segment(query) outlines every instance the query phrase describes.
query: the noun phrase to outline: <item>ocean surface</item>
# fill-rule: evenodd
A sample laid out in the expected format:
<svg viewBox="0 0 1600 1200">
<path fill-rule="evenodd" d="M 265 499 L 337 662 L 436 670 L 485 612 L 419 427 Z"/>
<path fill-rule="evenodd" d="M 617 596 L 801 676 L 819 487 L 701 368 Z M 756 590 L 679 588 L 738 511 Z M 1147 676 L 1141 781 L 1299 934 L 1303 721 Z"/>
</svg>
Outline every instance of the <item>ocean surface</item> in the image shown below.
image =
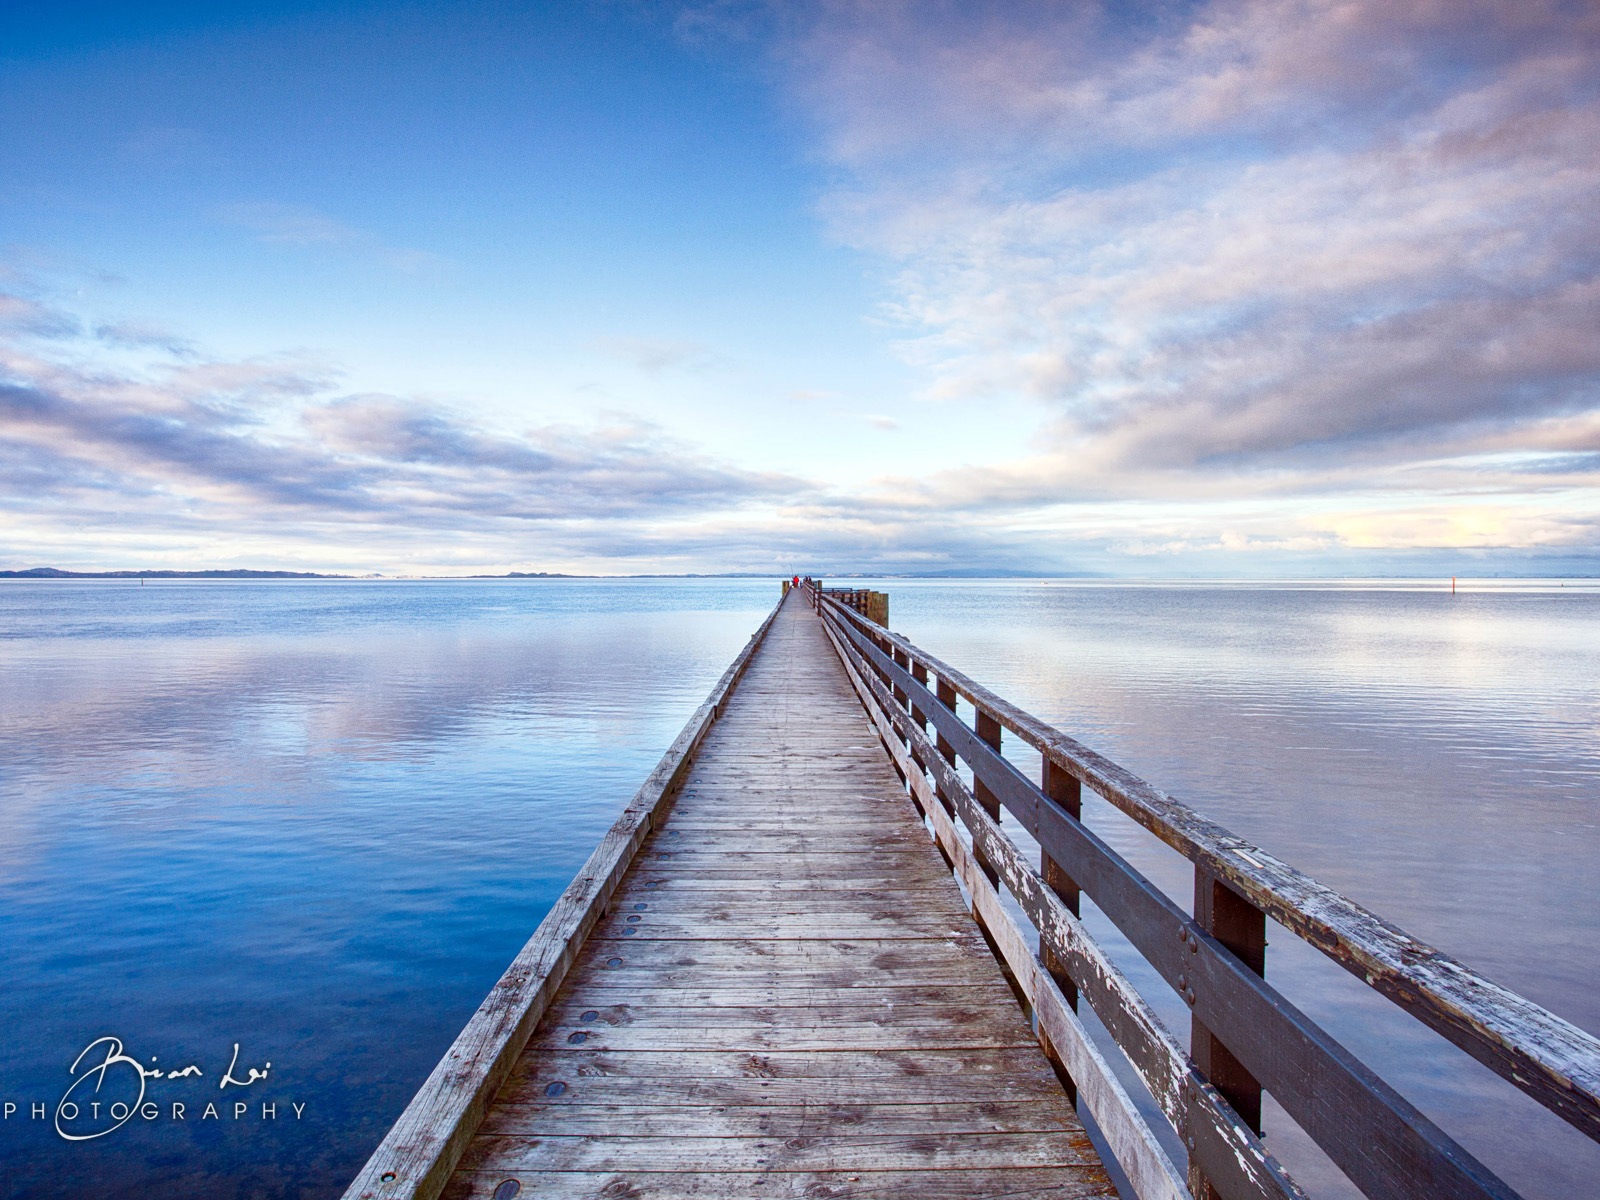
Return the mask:
<svg viewBox="0 0 1600 1200">
<path fill-rule="evenodd" d="M 0 1197 L 336 1197 L 776 597 L 776 582 L 744 580 L 415 582 L 0 582 L 0 963 Z M 1592 1031 L 1600 1031 L 1600 591 L 1593 582 L 1422 584 L 1179 586 L 889 580 L 892 627 L 1216 819 L 1490 976 Z M 1595 1195 L 1598 1148 L 1282 931 L 1269 931 L 1268 974 L 1295 1001 L 1532 1200 Z M 1089 802 L 1087 820 L 1175 897 L 1190 897 L 1187 864 L 1102 803 Z M 1268 1144 L 1318 1196 L 1349 1192 L 1284 1114 L 1268 1106 Z M 60 1137 L 53 1121 L 68 1084 L 116 1049 L 177 1077 L 146 1080 L 142 1107 L 115 1129 L 109 1105 L 137 1100 L 136 1072 L 115 1063 L 69 1098 L 84 1105 Z M 1095 912 L 1087 915 L 1141 985 L 1153 977 Z M 1187 1011 L 1174 996 L 1160 1010 L 1186 1036 Z"/>
</svg>

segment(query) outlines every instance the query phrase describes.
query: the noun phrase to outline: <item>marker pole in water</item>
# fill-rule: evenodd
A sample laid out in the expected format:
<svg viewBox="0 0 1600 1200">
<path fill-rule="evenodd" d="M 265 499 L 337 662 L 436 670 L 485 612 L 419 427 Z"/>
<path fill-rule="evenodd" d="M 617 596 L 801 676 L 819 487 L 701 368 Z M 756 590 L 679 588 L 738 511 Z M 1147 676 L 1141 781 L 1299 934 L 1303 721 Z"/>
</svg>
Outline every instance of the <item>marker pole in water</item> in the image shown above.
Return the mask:
<svg viewBox="0 0 1600 1200">
<path fill-rule="evenodd" d="M 1452 577 L 1452 583 L 1451 590 L 1453 596 L 1456 592 L 1456 577 Z"/>
</svg>

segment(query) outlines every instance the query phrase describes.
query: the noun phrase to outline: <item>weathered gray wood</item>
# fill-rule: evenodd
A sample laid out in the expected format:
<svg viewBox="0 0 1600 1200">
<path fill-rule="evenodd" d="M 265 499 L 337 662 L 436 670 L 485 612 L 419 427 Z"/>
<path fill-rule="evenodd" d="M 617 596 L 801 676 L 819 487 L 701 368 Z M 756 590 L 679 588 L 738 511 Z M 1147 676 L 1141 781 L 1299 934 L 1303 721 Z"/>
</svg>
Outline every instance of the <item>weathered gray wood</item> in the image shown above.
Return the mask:
<svg viewBox="0 0 1600 1200">
<path fill-rule="evenodd" d="M 905 1105 L 906 1089 L 902 1076 L 910 1071 L 874 1075 L 850 1074 L 848 1056 L 833 1052 L 813 1052 L 804 1067 L 813 1074 L 767 1077 L 727 1073 L 732 1067 L 748 1063 L 748 1056 L 703 1051 L 697 1055 L 627 1056 L 627 1064 L 637 1069 L 663 1057 L 660 1074 L 584 1074 L 582 1069 L 619 1061 L 614 1057 L 574 1054 L 542 1055 L 532 1073 L 513 1074 L 497 1097 L 495 1107 L 531 1104 L 551 1106 L 600 1104 L 757 1105 L 771 1109 L 822 1108 L 842 1104 Z M 1048 1071 L 983 1071 L 981 1065 L 995 1066 L 988 1051 L 945 1051 L 904 1056 L 905 1063 L 948 1060 L 953 1069 L 962 1064 L 971 1069 L 931 1070 L 917 1074 L 917 1102 L 909 1107 L 926 1113 L 947 1107 L 981 1110 L 992 1104 L 1025 1104 L 1040 1118 L 1059 1122 L 1058 1083 Z M 799 1057 L 791 1051 L 774 1064 L 768 1055 L 768 1071 L 792 1068 Z M 709 1070 L 691 1079 L 678 1068 L 703 1063 Z M 560 1081 L 564 1086 L 557 1096 L 548 1095 L 549 1083 Z"/>
<path fill-rule="evenodd" d="M 774 1137 L 787 1139 L 867 1128 L 877 1137 L 928 1134 L 1053 1133 L 1078 1131 L 1062 1121 L 1058 1111 L 1032 1101 L 924 1103 L 854 1103 L 819 1100 L 806 1104 L 775 1105 L 763 1100 L 746 1104 L 620 1103 L 574 1105 L 542 1100 L 513 1101 L 502 1094 L 479 1129 L 484 1136 L 519 1136 L 533 1122 L 550 1135 L 600 1137 L 626 1132 L 633 1136 L 670 1137 Z"/>
<path fill-rule="evenodd" d="M 509 1173 L 548 1170 L 668 1170 L 709 1172 L 760 1169 L 773 1172 L 831 1170 L 927 1170 L 1022 1167 L 1083 1167 L 1098 1173 L 1098 1162 L 1088 1137 L 1081 1129 L 1071 1133 L 896 1134 L 828 1133 L 810 1137 L 689 1138 L 622 1131 L 608 1137 L 570 1137 L 542 1134 L 475 1138 L 460 1162 L 465 1171 L 497 1170 Z"/>
<path fill-rule="evenodd" d="M 940 691 L 963 697 L 1187 857 L 1239 891 L 1271 917 L 1591 1137 L 1600 1140 L 1600 1039 L 1487 978 L 1201 815 L 1057 729 L 1012 704 L 900 636 L 872 626 L 873 637 L 886 640 L 916 665 L 938 677 Z M 849 621 L 855 614 L 835 609 L 838 620 Z"/>
<path fill-rule="evenodd" d="M 669 1173 L 647 1171 L 529 1172 L 516 1176 L 523 1185 L 519 1198 L 537 1197 L 555 1200 L 641 1200 L 769 1200 L 968 1200 L 979 1196 L 1002 1200 L 1081 1200 L 1112 1196 L 1103 1185 L 1053 1168 L 990 1168 L 978 1170 L 960 1169 L 933 1171 L 813 1171 Z M 446 1194 L 447 1200 L 487 1200 L 507 1177 L 502 1173 L 459 1173 Z"/>
<path fill-rule="evenodd" d="M 1141 1200 L 1189 1200 L 1183 1178 L 1104 1059 L 1095 1048 L 1059 987 L 1028 950 L 1021 934 L 1003 908 L 993 882 L 995 870 L 1009 864 L 981 860 L 959 837 L 946 804 L 968 804 L 986 820 L 991 820 L 919 726 L 907 728 L 901 710 L 888 704 L 883 683 L 857 668 L 865 659 L 851 654 L 830 629 L 830 638 L 862 700 L 885 735 L 884 744 L 892 754 L 901 755 L 911 789 L 920 795 L 935 837 L 971 896 L 975 916 L 981 915 L 1036 1015 L 1041 1043 L 1058 1057 L 1071 1076 Z M 1164 1062 L 1172 1065 L 1182 1053 L 1131 986 L 1124 985 L 1122 998 L 1152 1045 L 1166 1051 Z M 912 749 L 938 783 L 913 766 Z M 906 734 L 909 744 L 904 750 L 895 734 Z"/>
<path fill-rule="evenodd" d="M 682 1088 L 694 1088 L 719 1079 L 744 1079 L 779 1087 L 789 1080 L 826 1079 L 847 1088 L 855 1080 L 897 1081 L 902 1098 L 907 1077 L 920 1081 L 946 1076 L 970 1078 L 991 1086 L 1002 1080 L 1054 1080 L 1048 1066 L 1033 1046 L 994 1050 L 854 1051 L 775 1051 L 757 1054 L 727 1051 L 603 1053 L 581 1047 L 567 1047 L 522 1059 L 512 1073 L 512 1079 L 554 1076 L 561 1079 L 644 1078 L 676 1080 Z M 1058 1104 L 1061 1098 L 1058 1087 L 1049 1090 L 1049 1099 Z"/>
<path fill-rule="evenodd" d="M 1511 1189 L 1262 980 L 1080 824 L 1051 809 L 1040 792 L 984 742 L 952 722 L 946 733 L 1055 860 L 1063 863 L 1145 955 L 1181 991 L 1207 1029 L 1219 1035 L 1366 1194 L 1388 1200 L 1406 1200 L 1420 1192 L 1439 1197 L 1515 1197 Z M 1027 874 L 1007 882 L 1044 937 L 1053 937 L 1060 923 Z M 991 820 L 979 821 L 963 810 L 978 852 L 1014 853 L 1014 847 Z M 841 625 L 854 647 L 891 673 L 896 669 L 870 638 Z M 1231 1173 L 1236 1165 L 1232 1155 L 1221 1155 L 1222 1168 Z M 906 722 L 898 707 L 889 705 L 892 718 Z M 887 704 L 886 693 L 875 688 L 879 703 Z M 951 722 L 950 714 L 941 712 L 935 722 Z"/>
<path fill-rule="evenodd" d="M 781 604 L 764 621 L 694 715 L 469 1022 L 345 1192 L 346 1200 L 429 1200 L 438 1195 L 481 1119 L 486 1105 L 505 1078 L 666 801 L 781 610 Z"/>
<path fill-rule="evenodd" d="M 692 957 L 666 943 L 646 944 L 630 948 L 619 966 L 611 967 L 606 960 L 578 963 L 571 972 L 574 984 L 651 988 L 676 987 L 684 989 L 777 986 L 802 989 L 831 988 L 925 987 L 975 983 L 986 969 L 983 965 L 923 953 L 924 943 L 901 943 L 902 949 L 842 960 L 820 960 L 776 954 L 742 959 Z"/>
<path fill-rule="evenodd" d="M 673 940 L 702 941 L 721 932 L 734 936 L 781 940 L 832 940 L 862 938 L 899 940 L 942 939 L 949 931 L 949 922 L 933 914 L 848 913 L 838 910 L 817 915 L 793 914 L 746 915 L 724 911 L 664 916 L 630 925 L 627 914 L 615 914 L 594 931 L 593 938 L 618 941 Z"/>
<path fill-rule="evenodd" d="M 988 849 L 1000 878 L 1080 987 L 1176 1129 L 1183 1133 L 1192 1157 L 1233 1196 L 1266 1199 L 1302 1196 L 1292 1180 L 1193 1065 L 1141 995 L 1110 961 L 1062 900 L 1037 876 L 952 769 L 943 761 L 928 761 L 940 793 L 972 833 L 974 846 Z M 985 911 L 1023 989 L 1033 998 L 1043 1040 L 1064 1054 L 1079 1056 L 1072 1074 L 1140 1192 L 1188 1195 L 1185 1185 L 1104 1063 L 1094 1054 L 1076 1017 L 1041 961 L 1032 956 L 973 854 L 963 848 L 950 854 L 973 899 L 975 910 Z M 880 682 L 868 681 L 865 686 L 876 718 L 903 726 L 904 714 L 886 704 L 887 694 Z M 951 816 L 940 810 L 930 814 L 937 837 L 959 846 Z M 914 777 L 911 783 L 931 796 L 935 783 Z"/>
<path fill-rule="evenodd" d="M 1112 1190 L 1080 1124 L 936 854 L 813 616 L 796 608 L 782 612 L 734 698 L 705 738 L 664 822 L 639 851 L 462 1159 L 451 1194 L 488 1194 L 508 1177 L 559 1195 L 633 1195 L 647 1173 L 651 1194 L 722 1195 L 725 1180 L 740 1179 L 755 1195 L 788 1194 L 765 1182 L 785 1177 L 828 1189 L 842 1167 L 886 1181 L 883 1197 L 910 1187 L 912 1170 L 951 1175 L 965 1191 L 923 1187 L 923 1195 L 989 1196 L 997 1178 L 1014 1178 L 1021 1194 L 1109 1196 Z"/>
</svg>

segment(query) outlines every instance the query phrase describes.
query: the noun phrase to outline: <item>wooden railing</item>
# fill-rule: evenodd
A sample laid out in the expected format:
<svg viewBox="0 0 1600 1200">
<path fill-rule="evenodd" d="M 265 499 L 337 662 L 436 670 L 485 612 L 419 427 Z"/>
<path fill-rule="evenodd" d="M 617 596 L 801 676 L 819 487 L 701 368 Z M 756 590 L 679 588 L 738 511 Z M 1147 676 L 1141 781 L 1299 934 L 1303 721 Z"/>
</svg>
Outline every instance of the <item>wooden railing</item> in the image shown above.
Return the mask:
<svg viewBox="0 0 1600 1200">
<path fill-rule="evenodd" d="M 1600 1140 L 1600 1041 L 1414 937 L 1198 814 L 829 595 L 809 579 L 803 586 L 944 856 L 967 890 L 973 912 L 1033 1014 L 1040 1042 L 1080 1094 L 1140 1197 L 1294 1198 L 1304 1194 L 1261 1142 L 1261 1096 L 1267 1091 L 1365 1195 L 1382 1199 L 1516 1197 L 1512 1190 L 1265 980 L 1265 922 L 1269 916 L 1595 1140 Z M 1085 785 L 1189 859 L 1194 867 L 1194 911 L 1186 912 L 1079 820 Z M 1087 894 L 1192 1010 L 1189 1054 L 1079 920 L 1080 894 Z M 1142 1080 L 1187 1152 L 1187 1171 L 1175 1167 L 1077 1018 L 1079 1003 L 1087 1002 Z M 1006 730 L 1041 754 L 1042 778 L 1026 778 L 1001 752 Z M 1002 808 L 1039 844 L 1041 860 L 1033 865 L 1000 826 Z M 1037 951 L 1001 901 L 1006 892 L 1038 933 Z M 957 712 L 958 697 L 975 711 L 970 725 Z M 970 789 L 956 768 L 959 762 L 973 775 Z"/>
<path fill-rule="evenodd" d="M 867 589 L 842 588 L 840 589 L 823 589 L 822 594 L 836 603 L 848 608 L 880 626 L 888 626 L 888 597 L 886 593 Z"/>
</svg>

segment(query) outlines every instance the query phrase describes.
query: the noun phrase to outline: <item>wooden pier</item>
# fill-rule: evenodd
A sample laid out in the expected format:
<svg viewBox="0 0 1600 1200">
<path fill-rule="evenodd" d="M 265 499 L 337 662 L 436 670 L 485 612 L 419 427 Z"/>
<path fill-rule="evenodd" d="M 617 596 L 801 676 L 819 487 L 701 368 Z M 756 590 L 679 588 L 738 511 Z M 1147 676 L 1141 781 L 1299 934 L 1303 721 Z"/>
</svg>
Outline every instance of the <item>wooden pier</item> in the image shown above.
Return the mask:
<svg viewBox="0 0 1600 1200">
<path fill-rule="evenodd" d="M 881 592 L 826 593 L 811 582 L 786 596 L 735 661 L 353 1182 L 345 1200 L 579 1198 L 1093 1197 L 1117 1194 L 1076 1112 L 1091 1112 L 1128 1188 L 1142 1198 L 1303 1196 L 1261 1141 L 1261 1092 L 1266 1087 L 1369 1197 L 1515 1197 L 1515 1193 L 1278 994 L 1265 980 L 1265 917 L 1283 923 L 1591 1136 L 1600 1136 L 1600 1041 L 1487 980 L 1216 826 L 881 627 Z M 1085 784 L 1196 862 L 1195 912 L 1185 914 L 1076 820 Z M 1077 921 L 1080 893 L 1088 893 L 1195 1012 L 1189 1047 L 1183 1047 Z M 1077 1016 L 1090 1004 L 1171 1127 L 1152 1129 Z M 1030 743 L 1045 764 L 1038 783 L 1025 779 L 999 750 L 1004 729 Z M 1030 863 L 998 820 L 1007 809 L 1040 847 Z"/>
</svg>

